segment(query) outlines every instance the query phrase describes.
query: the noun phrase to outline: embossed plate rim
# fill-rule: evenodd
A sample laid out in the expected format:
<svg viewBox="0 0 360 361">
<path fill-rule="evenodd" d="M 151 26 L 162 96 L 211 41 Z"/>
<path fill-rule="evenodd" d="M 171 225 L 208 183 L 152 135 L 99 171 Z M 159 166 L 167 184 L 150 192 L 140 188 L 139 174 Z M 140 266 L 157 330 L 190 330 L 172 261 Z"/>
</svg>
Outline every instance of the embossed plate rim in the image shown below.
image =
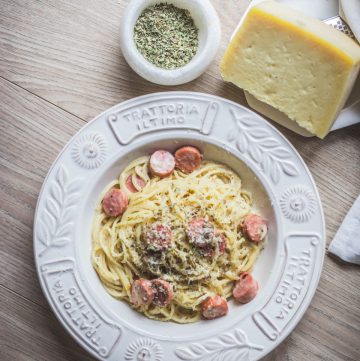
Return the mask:
<svg viewBox="0 0 360 361">
<path fill-rule="evenodd" d="M 56 316 L 78 343 L 82 345 L 86 350 L 99 359 L 104 359 L 91 349 L 86 342 L 75 333 L 69 325 L 69 321 L 64 318 L 64 311 L 60 312 L 54 305 L 54 302 L 45 285 L 44 277 L 40 271 L 40 261 L 38 257 L 39 246 L 36 240 L 37 234 L 35 234 L 37 226 L 37 219 L 39 215 L 39 207 L 40 201 L 44 195 L 44 191 L 47 183 L 51 177 L 55 179 L 54 169 L 62 164 L 60 161 L 64 155 L 64 161 L 70 161 L 66 159 L 66 154 L 71 153 L 71 145 L 79 138 L 91 127 L 107 115 L 109 115 L 116 110 L 135 105 L 140 107 L 142 103 L 151 100 L 155 102 L 164 98 L 176 101 L 176 98 L 185 98 L 189 101 L 201 100 L 211 102 L 217 102 L 223 107 L 230 109 L 238 109 L 240 113 L 246 113 L 249 117 L 257 119 L 258 130 L 262 127 L 267 130 L 268 134 L 273 135 L 278 140 L 278 144 L 290 150 L 291 158 L 296 160 L 294 164 L 299 163 L 301 168 L 300 173 L 303 173 L 303 177 L 306 176 L 306 181 L 302 180 L 303 184 L 309 185 L 316 200 L 316 204 L 319 215 L 316 219 L 319 218 L 319 231 L 316 227 L 320 235 L 321 248 L 315 261 L 320 262 L 315 265 L 318 272 L 310 278 L 303 298 L 297 307 L 295 312 L 279 334 L 277 340 L 266 346 L 264 351 L 255 355 L 255 360 L 269 352 L 281 342 L 292 330 L 296 325 L 307 309 L 316 290 L 319 281 L 324 259 L 325 243 L 325 224 L 320 196 L 309 170 L 296 150 L 282 134 L 272 125 L 267 122 L 260 116 L 245 107 L 223 98 L 202 93 L 190 92 L 165 92 L 151 94 L 131 99 L 116 105 L 106 110 L 92 120 L 78 131 L 66 144 L 53 163 L 45 179 L 42 187 L 40 191 L 38 201 L 36 206 L 34 222 L 34 252 L 35 262 L 41 287 Z M 220 344 L 222 341 L 222 347 L 226 352 L 226 344 L 229 348 L 238 347 L 233 344 L 239 345 L 244 341 L 246 345 L 247 340 L 242 338 L 240 329 L 237 329 L 238 325 L 232 325 L 231 331 L 235 330 L 235 334 L 224 334 L 219 336 Z M 136 339 L 138 347 L 146 347 L 143 345 L 152 345 L 151 340 L 148 336 L 138 335 Z M 175 355 L 184 360 L 186 359 L 177 355 L 177 350 L 181 350 L 181 341 L 174 348 L 175 356 L 172 352 L 172 358 L 176 359 Z M 182 351 L 178 354 L 185 356 L 194 351 L 188 350 Z M 197 344 L 194 350 L 199 350 L 205 346 Z M 157 348 L 161 340 L 157 339 L 153 347 Z M 102 127 L 108 126 L 107 120 L 103 119 Z M 261 170 L 253 168 L 258 177 Z M 126 328 L 120 327 L 123 334 L 128 331 Z M 236 147 L 231 145 L 234 154 L 237 152 Z M 74 276 L 77 282 L 77 269 L 75 269 Z M 249 359 L 249 352 L 248 354 L 241 359 Z M 236 156 L 244 161 L 245 156 Z M 166 346 L 170 342 L 163 342 L 164 349 Z M 102 319 L 106 321 L 109 319 L 103 316 Z M 300 236 L 305 234 L 298 231 Z M 182 130 L 185 135 L 187 130 Z M 147 133 L 140 136 L 146 137 Z M 88 170 L 83 170 L 84 175 Z M 276 286 L 275 291 L 276 291 L 280 283 Z M 48 258 L 45 263 L 51 261 Z M 291 233 L 287 232 L 284 237 Z M 156 133 L 152 132 L 151 137 Z M 199 359 L 206 356 L 199 356 Z M 92 307 L 92 302 L 88 304 Z M 161 129 L 160 132 L 167 129 Z M 261 310 L 265 310 L 264 306 Z M 124 336 L 120 335 L 120 339 Z M 249 343 L 253 344 L 253 340 Z M 177 129 L 176 130 L 181 132 L 181 130 Z M 251 156 L 247 155 L 248 159 Z M 223 349 L 218 352 L 223 352 Z M 111 131 L 114 137 L 114 133 Z"/>
</svg>

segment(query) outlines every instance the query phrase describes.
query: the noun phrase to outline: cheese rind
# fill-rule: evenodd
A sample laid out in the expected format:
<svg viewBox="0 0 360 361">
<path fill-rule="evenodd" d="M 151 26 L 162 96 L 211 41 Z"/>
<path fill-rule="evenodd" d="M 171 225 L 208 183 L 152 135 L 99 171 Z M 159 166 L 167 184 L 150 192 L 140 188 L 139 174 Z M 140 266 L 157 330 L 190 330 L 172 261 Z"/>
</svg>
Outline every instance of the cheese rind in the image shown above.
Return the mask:
<svg viewBox="0 0 360 361">
<path fill-rule="evenodd" d="M 322 138 L 328 133 L 337 115 L 342 108 L 352 88 L 360 68 L 360 47 L 344 34 L 318 20 L 291 9 L 279 3 L 271 1 L 266 1 L 252 8 L 230 43 L 221 63 L 220 68 L 224 80 L 232 82 L 250 93 L 258 99 L 285 113 L 289 118 L 295 120 L 298 124 L 312 133 Z"/>
</svg>

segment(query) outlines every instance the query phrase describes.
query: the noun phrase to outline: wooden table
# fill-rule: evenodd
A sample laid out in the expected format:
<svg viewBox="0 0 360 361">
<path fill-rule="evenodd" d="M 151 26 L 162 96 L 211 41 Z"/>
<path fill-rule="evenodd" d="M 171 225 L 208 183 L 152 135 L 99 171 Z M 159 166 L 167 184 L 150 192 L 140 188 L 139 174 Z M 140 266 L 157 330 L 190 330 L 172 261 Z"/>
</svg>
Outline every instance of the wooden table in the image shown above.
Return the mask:
<svg viewBox="0 0 360 361">
<path fill-rule="evenodd" d="M 121 15 L 128 1 L 104 0 L 45 1 L 33 0 L 0 0 L 0 232 L 1 236 L 0 259 L 0 360 L 5 361 L 93 360 L 65 331 L 51 311 L 40 289 L 33 260 L 32 231 L 34 211 L 39 191 L 50 166 L 67 141 L 88 121 L 110 106 L 139 95 L 173 89 L 205 92 L 218 95 L 246 105 L 242 91 L 220 79 L 218 65 L 230 35 L 247 4 L 248 0 L 212 0 L 221 18 L 223 30 L 223 41 L 216 60 L 204 75 L 189 84 L 170 88 L 150 84 L 131 71 L 120 53 L 118 32 Z M 360 278 L 359 267 L 343 264 L 326 255 L 324 268 L 317 292 L 305 316 L 285 342 L 264 360 L 330 360 L 360 360 Z M 311 170 L 320 192 L 326 217 L 328 245 L 360 190 L 360 125 L 331 133 L 325 140 L 298 136 L 283 128 L 279 128 L 298 150 Z"/>
</svg>

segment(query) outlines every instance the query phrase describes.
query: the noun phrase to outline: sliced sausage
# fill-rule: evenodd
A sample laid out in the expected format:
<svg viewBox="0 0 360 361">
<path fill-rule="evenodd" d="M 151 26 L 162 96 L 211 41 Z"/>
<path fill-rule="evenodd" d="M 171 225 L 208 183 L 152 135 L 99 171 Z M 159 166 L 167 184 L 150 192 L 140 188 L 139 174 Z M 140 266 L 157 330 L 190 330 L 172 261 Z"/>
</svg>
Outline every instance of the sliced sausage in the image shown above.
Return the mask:
<svg viewBox="0 0 360 361">
<path fill-rule="evenodd" d="M 104 212 L 109 216 L 116 217 L 124 213 L 128 205 L 128 198 L 125 192 L 121 191 L 123 190 L 113 188 L 106 193 L 103 199 L 102 204 Z"/>
<path fill-rule="evenodd" d="M 254 299 L 258 291 L 259 287 L 258 283 L 252 276 L 252 275 L 247 272 L 245 272 L 240 275 L 240 279 L 237 281 L 233 290 L 233 296 L 236 301 L 244 304 L 249 302 L 253 299 Z"/>
<path fill-rule="evenodd" d="M 135 307 L 138 307 L 142 305 L 149 305 L 154 299 L 154 292 L 153 290 L 151 281 L 144 279 L 140 279 L 133 282 L 131 292 L 131 301 Z"/>
<path fill-rule="evenodd" d="M 163 150 L 156 150 L 151 156 L 149 162 L 149 168 L 152 175 L 157 176 L 161 178 L 167 177 L 167 176 L 171 175 L 175 168 L 175 160 L 173 156 L 170 152 Z"/>
<path fill-rule="evenodd" d="M 219 251 L 220 255 L 224 254 L 227 246 L 228 240 L 227 242 L 227 237 L 222 233 L 220 231 L 216 230 L 215 232 L 215 236 L 218 243 Z"/>
<path fill-rule="evenodd" d="M 201 305 L 202 313 L 203 317 L 210 320 L 213 319 L 226 315 L 228 312 L 228 304 L 225 298 L 222 297 L 218 295 L 214 295 L 216 296 L 209 297 L 204 301 L 203 301 Z"/>
<path fill-rule="evenodd" d="M 215 237 L 214 239 L 218 246 L 219 250 L 219 254 L 220 256 L 224 254 L 227 246 L 227 239 L 225 235 L 219 231 L 215 229 Z M 214 257 L 216 244 L 210 244 L 204 248 L 202 248 L 203 252 L 202 251 L 203 256 L 210 258 Z"/>
<path fill-rule="evenodd" d="M 153 292 L 154 290 L 154 295 L 153 304 L 160 307 L 164 307 L 168 305 L 172 300 L 174 296 L 172 285 L 166 281 L 165 281 L 161 279 L 156 279 L 151 281 Z"/>
<path fill-rule="evenodd" d="M 200 167 L 202 159 L 202 156 L 200 152 L 197 148 L 190 146 L 185 146 L 178 149 L 175 153 L 175 157 L 176 167 L 180 169 L 182 172 L 186 173 L 190 173 Z"/>
<path fill-rule="evenodd" d="M 145 241 L 147 244 L 149 250 L 160 251 L 167 248 L 171 245 L 172 237 L 172 232 L 170 226 L 159 223 L 155 223 L 146 229 L 145 236 Z"/>
<path fill-rule="evenodd" d="M 209 247 L 213 242 L 214 237 L 215 233 L 214 227 L 212 223 L 203 218 L 194 218 L 187 224 L 186 233 L 189 243 L 197 247 L 202 248 Z"/>
<path fill-rule="evenodd" d="M 214 248 L 212 245 L 209 245 L 203 248 L 200 248 L 200 254 L 205 257 L 209 258 L 213 258 L 215 253 Z"/>
<path fill-rule="evenodd" d="M 132 179 L 132 175 L 129 175 L 127 179 L 126 178 L 126 183 L 125 183 L 127 188 L 131 193 L 135 193 L 139 191 L 145 187 L 146 183 L 142 178 L 137 175 L 135 175 L 136 187 L 134 184 Z"/>
<path fill-rule="evenodd" d="M 245 218 L 243 224 L 243 229 L 248 238 L 255 243 L 257 243 L 264 239 L 267 233 L 267 221 L 260 216 L 255 214 L 248 214 Z"/>
</svg>

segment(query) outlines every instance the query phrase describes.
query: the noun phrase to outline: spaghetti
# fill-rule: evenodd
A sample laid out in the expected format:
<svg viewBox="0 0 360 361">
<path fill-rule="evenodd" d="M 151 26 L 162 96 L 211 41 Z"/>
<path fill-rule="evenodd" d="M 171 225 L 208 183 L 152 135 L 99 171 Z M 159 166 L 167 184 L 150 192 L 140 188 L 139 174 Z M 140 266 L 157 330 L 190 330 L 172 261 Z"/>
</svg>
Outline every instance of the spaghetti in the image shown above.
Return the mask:
<svg viewBox="0 0 360 361">
<path fill-rule="evenodd" d="M 160 278 L 170 283 L 174 291 L 174 298 L 165 308 L 153 304 L 140 306 L 136 309 L 152 319 L 182 323 L 195 322 L 201 318 L 201 303 L 210 296 L 217 294 L 227 299 L 231 297 L 233 288 L 241 273 L 251 269 L 262 247 L 261 243 L 257 244 L 247 240 L 241 230 L 242 220 L 251 211 L 252 203 L 250 195 L 242 189 L 241 179 L 230 169 L 223 165 L 204 160 L 199 168 L 188 175 L 177 169 L 167 178 L 151 177 L 148 171 L 149 157 L 141 157 L 128 165 L 118 179 L 109 184 L 101 195 L 95 213 L 92 234 L 92 263 L 101 281 L 107 290 L 113 297 L 131 304 L 131 287 L 134 281 L 140 278 L 152 279 Z M 206 255 L 203 250 L 193 246 L 188 240 L 186 229 L 189 220 L 199 218 L 209 220 L 219 233 L 223 234 L 227 241 L 224 253 L 215 245 L 211 250 L 211 256 Z M 171 227 L 173 243 L 163 252 L 155 252 L 147 247 L 144 241 L 144 232 L 158 221 Z M 119 188 L 125 191 L 129 198 L 129 204 L 122 216 L 108 217 L 103 210 L 101 201 L 108 190 L 113 188 Z M 133 193 L 126 187 L 129 176 L 138 192 Z"/>
</svg>

